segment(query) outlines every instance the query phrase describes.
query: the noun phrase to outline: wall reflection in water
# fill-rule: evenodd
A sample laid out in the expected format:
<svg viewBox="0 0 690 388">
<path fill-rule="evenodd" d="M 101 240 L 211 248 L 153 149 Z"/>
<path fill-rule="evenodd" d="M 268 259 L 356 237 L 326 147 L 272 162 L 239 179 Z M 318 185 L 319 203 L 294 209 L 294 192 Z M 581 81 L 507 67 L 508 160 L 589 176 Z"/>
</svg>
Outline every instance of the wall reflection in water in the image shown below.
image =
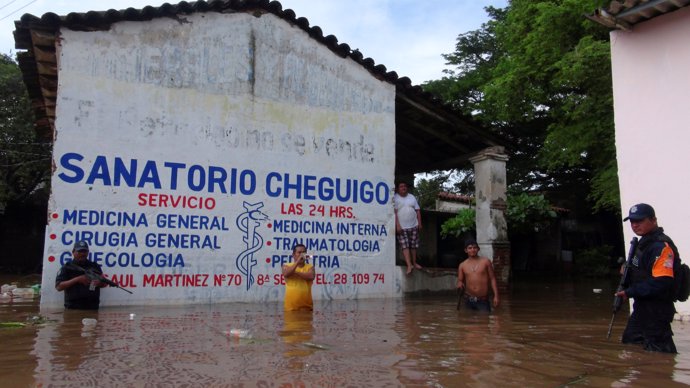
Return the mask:
<svg viewBox="0 0 690 388">
<path fill-rule="evenodd" d="M 2 331 L 3 347 L 0 364 L 13 366 L 14 373 L 8 368 L 1 369 L 4 386 L 241 386 L 294 387 L 325 386 L 428 386 L 447 387 L 522 386 L 539 387 L 572 386 L 682 386 L 690 383 L 690 328 L 680 321 L 673 324 L 679 355 L 648 353 L 635 346 L 622 345 L 617 341 L 625 323 L 625 312 L 617 318 L 611 341 L 605 338 L 610 316 L 613 286 L 597 283 L 595 288 L 605 289 L 600 295 L 592 293 L 593 284 L 572 284 L 568 286 L 543 284 L 516 285 L 492 315 L 456 310 L 455 294 L 413 297 L 402 300 L 318 301 L 314 312 L 283 313 L 281 303 L 257 305 L 245 304 L 181 307 L 105 308 L 98 312 L 43 312 L 46 317 L 56 320 L 36 327 L 21 328 L 10 335 Z M 12 313 L 10 305 L 0 305 L 4 320 Z M 82 322 L 85 317 L 97 319 L 96 326 L 86 327 Z"/>
</svg>

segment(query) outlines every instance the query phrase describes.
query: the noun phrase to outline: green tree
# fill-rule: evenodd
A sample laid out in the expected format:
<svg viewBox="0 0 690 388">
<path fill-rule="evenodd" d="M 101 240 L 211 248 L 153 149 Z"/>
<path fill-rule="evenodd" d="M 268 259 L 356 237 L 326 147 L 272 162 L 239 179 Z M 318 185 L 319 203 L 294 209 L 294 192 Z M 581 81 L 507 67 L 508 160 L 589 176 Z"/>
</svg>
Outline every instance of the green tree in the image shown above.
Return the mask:
<svg viewBox="0 0 690 388">
<path fill-rule="evenodd" d="M 507 198 L 507 207 L 505 215 L 510 233 L 530 233 L 548 228 L 557 216 L 550 203 L 545 199 L 543 195 L 532 195 L 524 193 L 509 194 Z M 476 212 L 474 208 L 461 209 L 456 216 L 444 222 L 441 226 L 441 237 L 453 236 L 457 237 L 467 232 L 476 230 Z"/>
<path fill-rule="evenodd" d="M 509 141 L 511 161 L 508 166 L 508 178 L 512 188 L 518 190 L 561 191 L 580 198 L 583 189 L 593 209 L 620 211 L 614 136 L 609 41 L 607 30 L 581 16 L 609 2 L 604 0 L 512 0 L 506 9 L 486 8 L 491 20 L 475 31 L 459 35 L 455 53 L 444 55 L 449 64 L 458 70 L 447 72 L 447 77 L 426 84 L 424 88 L 439 95 L 467 114 L 472 114 Z"/>
<path fill-rule="evenodd" d="M 45 140 L 39 139 L 36 134 L 33 127 L 34 118 L 19 68 L 16 62 L 8 55 L 0 54 L 0 210 L 12 203 L 23 203 L 32 198 L 48 181 L 50 174 L 51 144 Z"/>
<path fill-rule="evenodd" d="M 444 190 L 444 185 L 448 180 L 449 174 L 438 171 L 431 176 L 432 177 L 419 179 L 415 184 L 414 190 L 413 192 L 419 204 L 421 209 L 435 209 L 437 197 L 439 193 Z"/>
<path fill-rule="evenodd" d="M 468 208 L 464 209 L 460 209 L 454 217 L 447 220 L 441 225 L 441 230 L 440 234 L 443 239 L 449 236 L 459 237 L 468 232 L 474 232 L 476 229 L 476 212 L 474 208 Z"/>
<path fill-rule="evenodd" d="M 474 170 L 458 170 L 442 171 L 439 170 L 430 172 L 427 176 L 422 177 L 418 175 L 413 192 L 421 208 L 426 209 L 435 209 L 438 196 L 441 192 L 474 196 Z"/>
<path fill-rule="evenodd" d="M 474 115 L 478 118 L 482 118 L 481 104 L 484 98 L 482 87 L 492 79 L 492 73 L 503 53 L 495 32 L 496 26 L 505 20 L 506 10 L 493 7 L 484 8 L 491 19 L 482 25 L 480 29 L 462 34 L 458 36 L 456 45 L 455 52 L 442 55 L 449 65 L 455 65 L 456 69 L 447 69 L 442 71 L 447 75 L 440 80 L 430 81 L 424 85 L 424 89 L 439 96 L 466 115 Z"/>
<path fill-rule="evenodd" d="M 524 192 L 508 196 L 507 203 L 507 208 L 505 214 L 508 224 L 509 229 L 514 233 L 527 232 L 529 233 L 538 231 L 549 227 L 551 223 L 557 216 L 551 205 L 543 195 L 531 195 Z"/>
</svg>

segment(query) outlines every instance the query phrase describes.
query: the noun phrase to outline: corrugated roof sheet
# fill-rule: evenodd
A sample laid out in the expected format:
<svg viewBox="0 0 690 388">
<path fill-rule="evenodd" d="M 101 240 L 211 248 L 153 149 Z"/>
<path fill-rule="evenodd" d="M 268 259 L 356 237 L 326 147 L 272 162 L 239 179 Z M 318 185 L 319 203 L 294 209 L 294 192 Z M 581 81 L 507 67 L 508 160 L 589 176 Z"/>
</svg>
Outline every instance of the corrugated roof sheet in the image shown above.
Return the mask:
<svg viewBox="0 0 690 388">
<path fill-rule="evenodd" d="M 690 0 L 616 0 L 610 2 L 607 8 L 599 8 L 592 14 L 586 17 L 612 29 L 632 30 L 634 25 L 677 10 L 690 5 Z"/>
</svg>

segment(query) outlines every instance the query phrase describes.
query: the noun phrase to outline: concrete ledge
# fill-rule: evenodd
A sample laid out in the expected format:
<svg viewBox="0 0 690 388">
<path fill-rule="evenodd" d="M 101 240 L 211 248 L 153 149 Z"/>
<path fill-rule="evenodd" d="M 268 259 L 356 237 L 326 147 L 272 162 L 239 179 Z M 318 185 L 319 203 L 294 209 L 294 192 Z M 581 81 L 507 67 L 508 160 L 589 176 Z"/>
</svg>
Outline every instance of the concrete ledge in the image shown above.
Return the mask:
<svg viewBox="0 0 690 388">
<path fill-rule="evenodd" d="M 410 275 L 406 275 L 406 266 L 398 266 L 400 283 L 402 293 L 412 293 L 422 291 L 452 291 L 456 289 L 457 281 L 457 269 L 433 268 L 424 268 L 420 270 L 414 270 Z"/>
</svg>

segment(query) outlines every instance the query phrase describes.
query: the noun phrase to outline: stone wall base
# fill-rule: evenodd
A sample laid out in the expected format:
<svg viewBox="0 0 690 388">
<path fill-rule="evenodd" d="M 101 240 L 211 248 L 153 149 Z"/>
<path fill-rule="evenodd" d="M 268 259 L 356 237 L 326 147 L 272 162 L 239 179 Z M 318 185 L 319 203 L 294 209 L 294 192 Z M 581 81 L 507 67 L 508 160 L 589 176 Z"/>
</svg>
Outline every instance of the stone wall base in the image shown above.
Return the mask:
<svg viewBox="0 0 690 388">
<path fill-rule="evenodd" d="M 491 244 L 493 253 L 493 263 L 494 271 L 497 281 L 499 292 L 503 293 L 507 291 L 509 286 L 511 269 L 510 264 L 510 244 L 506 242 L 507 243 L 495 243 Z"/>
</svg>

